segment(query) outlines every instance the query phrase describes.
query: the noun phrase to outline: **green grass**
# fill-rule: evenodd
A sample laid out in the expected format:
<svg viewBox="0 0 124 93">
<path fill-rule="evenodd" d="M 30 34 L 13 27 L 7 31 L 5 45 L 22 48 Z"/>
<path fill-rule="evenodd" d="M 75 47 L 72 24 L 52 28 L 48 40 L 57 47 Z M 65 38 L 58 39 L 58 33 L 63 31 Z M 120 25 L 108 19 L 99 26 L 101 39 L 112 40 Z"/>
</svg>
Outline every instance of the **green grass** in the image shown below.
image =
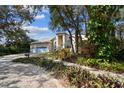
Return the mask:
<svg viewBox="0 0 124 93">
<path fill-rule="evenodd" d="M 98 88 L 96 87 L 105 88 L 109 87 L 112 88 L 119 88 L 124 87 L 124 81 L 121 80 L 121 82 L 119 79 L 115 79 L 109 76 L 105 77 L 107 76 L 100 75 L 96 76 L 96 75 L 90 73 L 89 71 L 83 70 L 80 68 L 74 67 L 70 67 L 63 65 L 65 64 L 60 63 L 56 63 L 51 60 L 47 60 L 43 58 L 37 57 L 32 57 L 28 58 L 19 58 L 12 61 L 17 63 L 19 62 L 28 64 L 26 63 L 29 63 L 40 66 L 47 70 L 48 71 L 53 71 L 55 76 L 58 78 L 66 78 L 72 87 L 73 86 L 77 87 L 81 88 L 79 87 L 90 88 Z M 92 65 L 94 65 L 93 63 Z"/>
</svg>

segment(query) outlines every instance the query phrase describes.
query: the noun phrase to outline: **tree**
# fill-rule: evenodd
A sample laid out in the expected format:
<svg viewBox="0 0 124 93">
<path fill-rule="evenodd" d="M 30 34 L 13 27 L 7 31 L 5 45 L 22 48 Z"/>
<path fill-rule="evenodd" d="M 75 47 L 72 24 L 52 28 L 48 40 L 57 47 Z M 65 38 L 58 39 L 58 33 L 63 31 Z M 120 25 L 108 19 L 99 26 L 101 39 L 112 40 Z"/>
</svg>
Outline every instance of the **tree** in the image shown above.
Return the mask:
<svg viewBox="0 0 124 93">
<path fill-rule="evenodd" d="M 123 42 L 124 38 L 124 22 L 122 21 L 123 22 L 119 22 L 116 26 L 116 33 L 118 37 L 118 39 L 121 41 L 119 42 Z"/>
<path fill-rule="evenodd" d="M 5 47 L 9 49 L 9 53 L 21 53 L 30 52 L 30 43 L 34 41 L 34 40 L 27 37 L 27 38 L 24 39 L 20 41 L 17 41 L 9 43 L 10 42 L 6 43 L 6 46 Z"/>
<path fill-rule="evenodd" d="M 72 33 L 75 33 L 75 37 L 76 47 L 75 45 L 76 49 L 76 53 L 78 54 L 79 50 L 78 52 L 79 48 L 78 50 L 79 46 L 79 43 L 81 43 L 80 46 L 81 48 L 82 42 L 81 32 L 83 31 L 82 26 L 84 22 L 84 15 L 82 14 L 84 11 L 84 6 L 50 6 L 51 19 L 51 23 L 50 24 L 52 29 L 56 30 L 60 29 L 58 30 L 62 29 L 61 30 L 69 31 L 68 32 L 70 36 L 71 45 L 73 50 L 73 52 L 74 52 L 72 40 Z"/>
<path fill-rule="evenodd" d="M 40 10 L 41 10 L 42 6 L 20 6 L 22 5 L 18 6 L 16 6 L 12 5 L 14 6 L 8 5 L 10 6 L 0 6 L 0 39 L 3 38 L 4 38 L 8 41 L 12 41 L 12 42 L 19 39 L 23 38 L 26 36 L 26 32 L 23 28 L 22 30 L 22 26 L 25 24 L 28 24 L 34 21 L 34 18 Z"/>
<path fill-rule="evenodd" d="M 97 47 L 97 57 L 108 58 L 108 59 L 112 59 L 113 56 L 116 49 L 114 48 L 116 48 L 115 41 L 116 41 L 115 34 L 115 24 L 118 20 L 119 18 L 118 13 L 119 15 L 119 8 L 120 10 L 121 6 L 87 6 L 89 18 L 88 25 L 88 32 L 87 36 L 90 41 L 90 42 L 94 43 Z"/>
<path fill-rule="evenodd" d="M 124 7 L 123 7 L 119 9 L 119 16 L 120 18 L 116 24 L 115 23 L 116 28 L 116 32 L 121 43 L 122 41 L 123 43 L 124 37 Z"/>
<path fill-rule="evenodd" d="M 63 11 L 61 7 L 59 6 L 49 6 L 50 10 L 51 17 L 49 18 L 51 18 L 50 23 L 50 27 L 51 29 L 56 31 L 61 30 L 59 31 L 65 30 L 63 31 L 68 31 L 69 35 L 70 35 L 70 39 L 71 43 L 72 51 L 74 54 L 74 48 L 72 40 L 72 36 L 71 29 L 69 25 L 70 24 L 67 19 L 68 18 L 66 18 L 62 15 Z"/>
</svg>

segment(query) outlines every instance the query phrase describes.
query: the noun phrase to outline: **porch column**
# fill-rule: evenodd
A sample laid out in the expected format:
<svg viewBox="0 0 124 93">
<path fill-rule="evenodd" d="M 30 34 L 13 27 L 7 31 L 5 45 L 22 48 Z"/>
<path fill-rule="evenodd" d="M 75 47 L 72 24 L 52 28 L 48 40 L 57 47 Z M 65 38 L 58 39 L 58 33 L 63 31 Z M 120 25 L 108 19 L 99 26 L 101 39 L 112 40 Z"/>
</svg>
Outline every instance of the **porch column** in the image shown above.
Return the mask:
<svg viewBox="0 0 124 93">
<path fill-rule="evenodd" d="M 64 33 L 62 37 L 63 37 L 63 48 L 66 48 L 65 41 L 66 43 L 66 35 Z"/>
<path fill-rule="evenodd" d="M 56 49 L 58 49 L 58 35 L 56 35 Z"/>
</svg>

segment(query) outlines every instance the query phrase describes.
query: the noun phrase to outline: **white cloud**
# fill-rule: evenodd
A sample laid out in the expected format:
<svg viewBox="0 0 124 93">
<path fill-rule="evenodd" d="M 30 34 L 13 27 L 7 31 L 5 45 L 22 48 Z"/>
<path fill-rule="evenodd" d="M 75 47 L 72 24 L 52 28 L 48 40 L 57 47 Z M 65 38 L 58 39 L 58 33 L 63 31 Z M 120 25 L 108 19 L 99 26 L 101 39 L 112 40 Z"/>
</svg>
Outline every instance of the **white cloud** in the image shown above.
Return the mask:
<svg viewBox="0 0 124 93">
<path fill-rule="evenodd" d="M 43 27 L 31 26 L 26 26 L 24 27 L 23 28 L 23 29 L 31 31 L 48 31 L 50 29 L 47 27 Z"/>
<path fill-rule="evenodd" d="M 26 26 L 22 28 L 25 30 L 28 30 L 29 31 L 28 35 L 35 36 L 33 35 L 37 35 L 41 33 L 44 33 L 50 30 L 49 29 L 48 27 L 43 27 L 31 26 Z"/>
<path fill-rule="evenodd" d="M 45 18 L 45 15 L 43 14 L 39 15 L 38 15 L 34 18 L 37 19 L 41 19 Z"/>
<path fill-rule="evenodd" d="M 26 25 L 22 27 L 24 30 L 28 30 L 30 32 L 26 34 L 28 35 L 28 36 L 36 40 L 40 40 L 42 38 L 48 38 L 46 37 L 50 38 L 56 35 L 50 30 L 49 29 L 48 27 L 44 27 L 32 26 L 26 26 Z"/>
</svg>

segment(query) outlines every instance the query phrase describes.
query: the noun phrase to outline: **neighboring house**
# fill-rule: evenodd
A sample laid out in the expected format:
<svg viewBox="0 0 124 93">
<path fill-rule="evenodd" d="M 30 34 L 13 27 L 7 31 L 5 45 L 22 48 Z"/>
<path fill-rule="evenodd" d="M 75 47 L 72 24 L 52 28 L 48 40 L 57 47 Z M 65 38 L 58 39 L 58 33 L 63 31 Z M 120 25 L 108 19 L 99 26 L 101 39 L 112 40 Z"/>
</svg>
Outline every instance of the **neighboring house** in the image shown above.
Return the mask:
<svg viewBox="0 0 124 93">
<path fill-rule="evenodd" d="M 33 42 L 31 43 L 30 48 L 31 53 L 43 53 L 53 51 L 58 50 L 62 48 L 70 48 L 71 50 L 71 45 L 69 35 L 67 33 L 63 32 L 56 33 L 56 35 L 54 38 L 50 39 L 44 39 L 39 41 Z M 85 40 L 86 40 L 88 39 L 84 36 L 86 35 L 82 35 L 82 39 Z M 73 38 L 73 45 L 75 46 L 75 43 L 74 34 L 72 40 Z M 75 47 L 73 48 L 75 49 Z"/>
</svg>

